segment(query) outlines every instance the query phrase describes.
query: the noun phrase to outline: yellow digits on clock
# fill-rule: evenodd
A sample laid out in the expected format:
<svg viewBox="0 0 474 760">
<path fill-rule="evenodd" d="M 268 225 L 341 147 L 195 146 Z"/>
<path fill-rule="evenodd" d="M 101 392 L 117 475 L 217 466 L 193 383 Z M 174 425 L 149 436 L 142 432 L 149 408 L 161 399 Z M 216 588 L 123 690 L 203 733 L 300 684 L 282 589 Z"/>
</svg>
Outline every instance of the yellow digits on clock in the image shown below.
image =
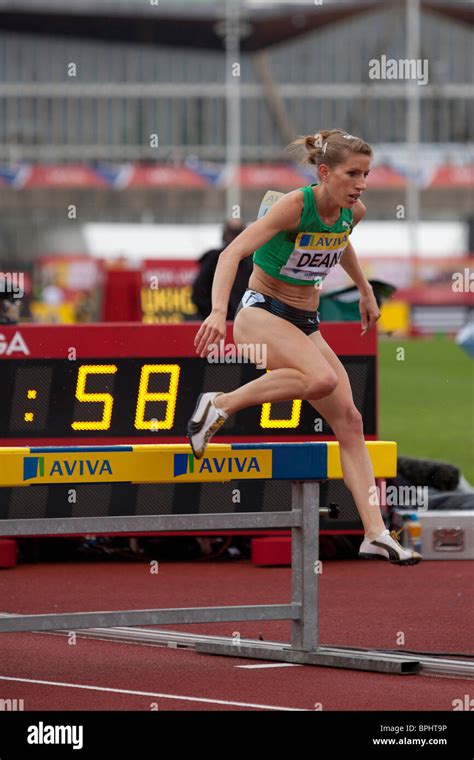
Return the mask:
<svg viewBox="0 0 474 760">
<path fill-rule="evenodd" d="M 116 373 L 118 368 L 114 365 L 82 365 L 79 368 L 75 397 L 81 402 L 90 402 L 103 404 L 102 419 L 95 421 L 78 421 L 72 422 L 71 427 L 75 430 L 108 430 L 110 427 L 114 398 L 110 393 L 86 392 L 87 376 L 94 374 L 107 375 Z"/>
</svg>

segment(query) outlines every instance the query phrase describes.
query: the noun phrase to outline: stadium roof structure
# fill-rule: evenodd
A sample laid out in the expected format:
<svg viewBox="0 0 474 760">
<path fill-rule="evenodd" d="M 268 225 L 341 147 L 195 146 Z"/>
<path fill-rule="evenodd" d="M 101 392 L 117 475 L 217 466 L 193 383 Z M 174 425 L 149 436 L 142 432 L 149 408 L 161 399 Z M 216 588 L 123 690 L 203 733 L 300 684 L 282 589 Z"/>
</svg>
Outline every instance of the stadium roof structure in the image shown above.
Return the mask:
<svg viewBox="0 0 474 760">
<path fill-rule="evenodd" d="M 21 33 L 127 42 L 152 45 L 223 50 L 223 22 L 226 0 L 66 0 L 0 0 L 0 30 Z M 260 50 L 357 15 L 382 9 L 405 7 L 405 0 L 323 0 L 321 4 L 311 0 L 295 0 L 291 2 L 279 0 L 231 0 L 234 5 L 240 4 L 241 24 L 241 50 L 246 53 Z M 468 0 L 420 0 L 420 9 L 438 13 L 464 23 L 474 24 L 474 4 Z"/>
</svg>

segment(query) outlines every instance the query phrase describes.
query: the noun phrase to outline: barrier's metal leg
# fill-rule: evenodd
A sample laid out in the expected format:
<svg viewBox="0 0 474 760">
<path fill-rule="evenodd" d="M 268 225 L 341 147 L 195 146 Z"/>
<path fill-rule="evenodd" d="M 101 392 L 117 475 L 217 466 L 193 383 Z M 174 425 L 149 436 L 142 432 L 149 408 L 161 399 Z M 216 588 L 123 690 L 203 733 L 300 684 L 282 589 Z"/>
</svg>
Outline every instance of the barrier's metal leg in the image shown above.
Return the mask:
<svg viewBox="0 0 474 760">
<path fill-rule="evenodd" d="M 302 606 L 303 602 L 303 536 L 302 525 L 291 528 L 291 534 L 292 542 L 291 546 L 292 568 L 292 602 Z M 292 648 L 299 650 L 303 650 L 303 611 L 300 618 L 292 622 Z M 292 510 L 302 510 L 303 498 L 303 482 L 294 482 L 292 485 Z"/>
<path fill-rule="evenodd" d="M 303 571 L 303 595 L 301 613 L 302 613 L 303 637 L 302 647 L 303 651 L 308 652 L 316 650 L 318 645 L 318 594 L 319 558 L 319 504 L 320 486 L 319 482 L 304 482 L 302 486 L 303 496 L 302 511 Z"/>
<path fill-rule="evenodd" d="M 316 649 L 318 644 L 318 611 L 319 539 L 319 503 L 320 487 L 318 482 L 294 482 L 292 489 L 293 509 L 300 509 L 302 513 L 302 526 L 292 528 L 292 603 L 301 605 L 301 619 L 292 622 L 292 648 L 305 651 L 312 651 Z"/>
</svg>

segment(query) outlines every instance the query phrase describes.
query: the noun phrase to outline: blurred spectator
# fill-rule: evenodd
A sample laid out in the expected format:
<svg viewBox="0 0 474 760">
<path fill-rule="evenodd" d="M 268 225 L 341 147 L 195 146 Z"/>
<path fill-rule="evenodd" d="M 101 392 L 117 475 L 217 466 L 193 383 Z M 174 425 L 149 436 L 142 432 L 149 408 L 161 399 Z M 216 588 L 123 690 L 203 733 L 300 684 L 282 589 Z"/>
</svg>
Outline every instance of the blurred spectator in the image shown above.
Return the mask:
<svg viewBox="0 0 474 760">
<path fill-rule="evenodd" d="M 10 293 L 0 291 L 0 324 L 16 324 L 19 322 L 21 306 L 21 298 L 16 298 Z"/>
<path fill-rule="evenodd" d="M 192 299 L 198 310 L 200 318 L 204 319 L 210 314 L 212 307 L 212 301 L 211 297 L 213 280 L 219 256 L 224 249 L 245 229 L 245 225 L 239 220 L 229 220 L 223 227 L 223 247 L 216 249 L 212 249 L 203 254 L 199 260 L 200 269 L 193 284 Z M 248 256 L 243 259 L 239 266 L 234 284 L 230 295 L 227 316 L 227 320 L 233 320 L 238 305 L 248 285 L 248 281 L 253 268 L 252 257 Z"/>
</svg>

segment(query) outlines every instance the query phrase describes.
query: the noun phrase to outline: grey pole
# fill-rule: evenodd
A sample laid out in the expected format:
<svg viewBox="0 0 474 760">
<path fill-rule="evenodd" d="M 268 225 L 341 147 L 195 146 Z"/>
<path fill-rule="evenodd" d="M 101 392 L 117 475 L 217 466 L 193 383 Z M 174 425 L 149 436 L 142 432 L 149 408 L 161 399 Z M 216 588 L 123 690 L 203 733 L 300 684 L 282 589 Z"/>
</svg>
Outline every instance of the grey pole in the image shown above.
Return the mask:
<svg viewBox="0 0 474 760">
<path fill-rule="evenodd" d="M 407 80 L 407 103 L 406 126 L 406 137 L 409 148 L 410 161 L 411 165 L 406 188 L 406 206 L 408 217 L 409 245 L 410 253 L 414 258 L 414 279 L 416 284 L 418 277 L 419 236 L 420 200 L 419 173 L 420 110 L 420 86 L 416 80 L 412 78 Z M 418 61 L 420 54 L 420 0 L 406 0 L 406 56 L 409 61 Z"/>
<path fill-rule="evenodd" d="M 226 204 L 226 219 L 241 218 L 240 168 L 241 164 L 241 133 L 240 122 L 241 118 L 240 95 L 240 0 L 225 0 L 226 4 L 225 29 L 226 75 L 226 156 L 227 181 Z"/>
</svg>

